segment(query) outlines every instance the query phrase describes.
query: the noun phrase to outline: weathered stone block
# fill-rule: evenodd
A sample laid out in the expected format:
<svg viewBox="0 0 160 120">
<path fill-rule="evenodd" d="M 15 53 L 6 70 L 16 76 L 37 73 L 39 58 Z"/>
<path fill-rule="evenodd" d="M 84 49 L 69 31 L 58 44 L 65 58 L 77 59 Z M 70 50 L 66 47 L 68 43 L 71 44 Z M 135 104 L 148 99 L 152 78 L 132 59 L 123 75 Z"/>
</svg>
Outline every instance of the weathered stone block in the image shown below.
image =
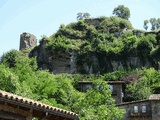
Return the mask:
<svg viewBox="0 0 160 120">
<path fill-rule="evenodd" d="M 37 40 L 35 35 L 28 33 L 25 32 L 21 34 L 20 37 L 20 46 L 19 50 L 25 49 L 28 48 L 32 48 L 36 46 L 37 44 Z"/>
</svg>

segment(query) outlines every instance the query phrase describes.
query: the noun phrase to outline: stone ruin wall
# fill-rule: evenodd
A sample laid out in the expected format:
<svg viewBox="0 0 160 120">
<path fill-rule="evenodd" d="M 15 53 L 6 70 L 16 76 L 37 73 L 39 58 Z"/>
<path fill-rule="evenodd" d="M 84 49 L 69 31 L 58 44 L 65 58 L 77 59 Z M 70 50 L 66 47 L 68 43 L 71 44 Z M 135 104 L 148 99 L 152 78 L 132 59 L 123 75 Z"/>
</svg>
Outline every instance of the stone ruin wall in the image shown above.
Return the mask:
<svg viewBox="0 0 160 120">
<path fill-rule="evenodd" d="M 28 33 L 25 32 L 21 34 L 20 37 L 20 45 L 19 50 L 20 50 L 28 48 L 32 48 L 36 46 L 37 44 L 37 40 L 35 35 Z"/>
</svg>

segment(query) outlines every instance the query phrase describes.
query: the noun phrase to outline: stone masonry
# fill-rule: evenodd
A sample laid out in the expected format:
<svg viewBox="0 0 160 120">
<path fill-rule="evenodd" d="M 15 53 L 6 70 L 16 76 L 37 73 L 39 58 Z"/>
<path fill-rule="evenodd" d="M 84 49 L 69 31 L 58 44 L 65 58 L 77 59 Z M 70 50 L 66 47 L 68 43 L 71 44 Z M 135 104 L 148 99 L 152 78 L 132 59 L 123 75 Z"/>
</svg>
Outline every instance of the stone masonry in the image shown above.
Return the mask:
<svg viewBox="0 0 160 120">
<path fill-rule="evenodd" d="M 160 120 L 160 94 L 154 94 L 150 96 L 149 99 L 143 100 L 141 100 L 129 102 L 118 104 L 117 103 L 117 107 L 121 108 L 126 110 L 126 112 L 124 116 L 123 120 Z"/>
<path fill-rule="evenodd" d="M 21 34 L 20 37 L 20 46 L 19 50 L 25 49 L 28 48 L 32 48 L 36 46 L 37 44 L 37 40 L 35 35 L 28 33 L 25 32 Z"/>
</svg>

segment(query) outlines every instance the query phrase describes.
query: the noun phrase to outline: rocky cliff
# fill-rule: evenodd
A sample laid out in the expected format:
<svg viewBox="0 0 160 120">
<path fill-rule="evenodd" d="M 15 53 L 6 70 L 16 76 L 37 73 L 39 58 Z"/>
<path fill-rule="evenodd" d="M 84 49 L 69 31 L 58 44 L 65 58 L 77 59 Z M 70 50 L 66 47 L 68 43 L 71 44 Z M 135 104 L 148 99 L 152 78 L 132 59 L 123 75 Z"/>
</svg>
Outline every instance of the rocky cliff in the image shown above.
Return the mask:
<svg viewBox="0 0 160 120">
<path fill-rule="evenodd" d="M 32 48 L 36 46 L 37 44 L 37 40 L 35 35 L 28 33 L 25 32 L 21 34 L 20 37 L 20 46 L 19 50 L 25 49 L 28 48 Z"/>
<path fill-rule="evenodd" d="M 43 38 L 38 46 L 33 49 L 30 53 L 30 57 L 36 56 L 39 68 L 40 69 L 49 69 L 53 73 L 57 74 L 58 73 L 68 73 L 72 74 L 76 73 L 87 74 L 91 74 L 104 73 L 114 71 L 120 68 L 133 69 L 137 68 L 140 69 L 143 67 L 149 68 L 152 67 L 159 69 L 159 63 L 160 57 L 158 56 L 160 52 L 159 43 L 159 37 L 158 39 L 159 32 L 147 33 L 143 31 L 138 31 L 133 29 L 128 21 L 121 20 L 121 22 L 117 23 L 117 20 L 113 20 L 116 18 L 100 18 L 98 19 L 88 19 L 83 21 L 79 21 L 76 23 L 72 23 L 66 26 L 61 25 L 59 30 L 54 34 L 48 38 Z M 116 27 L 113 25 L 117 24 Z M 113 22 L 111 25 L 111 21 Z"/>
<path fill-rule="evenodd" d="M 42 41 L 40 45 L 36 47 L 30 52 L 30 56 L 35 56 L 37 57 L 37 61 L 38 63 L 39 69 L 46 69 L 51 70 L 49 71 L 55 74 L 60 73 L 67 73 L 72 74 L 77 72 L 76 65 L 76 60 L 77 56 L 76 52 L 72 51 L 68 52 L 70 51 L 63 52 L 59 51 L 58 53 L 52 54 L 49 53 L 46 48 L 46 44 L 49 42 L 45 40 L 43 41 Z"/>
<path fill-rule="evenodd" d="M 76 51 L 59 52 L 55 54 L 49 54 L 45 47 L 46 42 L 45 42 L 39 46 L 36 50 L 31 52 L 30 55 L 31 56 L 36 56 L 37 58 L 39 69 L 48 69 L 53 73 L 57 74 L 58 73 L 68 73 L 72 74 L 76 73 L 89 74 L 93 74 L 110 72 L 118 70 L 120 68 L 136 68 L 141 69 L 142 67 L 151 68 L 149 67 L 154 67 L 157 69 L 159 69 L 159 65 L 158 63 L 160 59 L 146 59 L 145 62 L 138 56 L 129 56 L 125 58 L 122 57 L 118 58 L 113 58 L 103 55 L 104 54 L 92 53 L 83 55 L 79 55 Z"/>
</svg>

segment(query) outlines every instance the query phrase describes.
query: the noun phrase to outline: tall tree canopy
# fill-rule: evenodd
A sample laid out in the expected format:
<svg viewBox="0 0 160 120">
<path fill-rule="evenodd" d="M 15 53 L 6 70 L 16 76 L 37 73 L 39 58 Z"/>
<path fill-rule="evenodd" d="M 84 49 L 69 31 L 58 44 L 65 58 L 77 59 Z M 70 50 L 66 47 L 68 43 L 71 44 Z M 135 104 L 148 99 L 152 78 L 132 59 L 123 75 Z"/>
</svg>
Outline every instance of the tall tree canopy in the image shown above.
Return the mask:
<svg viewBox="0 0 160 120">
<path fill-rule="evenodd" d="M 125 5 L 119 5 L 118 7 L 114 8 L 113 13 L 115 15 L 118 17 L 120 17 L 124 19 L 127 19 L 127 21 L 130 17 L 130 12 L 129 8 L 124 6 Z"/>
<path fill-rule="evenodd" d="M 62 74 L 56 75 L 52 74 L 45 70 L 37 70 L 36 58 L 30 58 L 20 52 L 22 51 L 11 50 L 2 56 L 2 61 L 0 61 L 0 89 L 28 98 L 45 103 L 51 105 L 75 112 L 79 114 L 80 120 L 106 119 L 116 119 L 120 120 L 123 116 L 124 110 L 120 109 L 115 106 L 113 98 L 111 96 L 111 92 L 109 88 L 107 83 L 105 82 L 103 78 L 97 78 L 96 75 L 93 79 L 97 81 L 94 83 L 97 87 L 94 89 L 90 89 L 85 93 L 79 92 L 76 88 L 77 83 L 81 77 L 80 75 L 76 75 Z M 102 89 L 98 88 L 98 86 L 104 88 Z"/>
<path fill-rule="evenodd" d="M 148 29 L 148 25 L 146 25 L 150 22 L 148 20 L 144 20 L 144 25 L 143 26 L 146 31 Z"/>
<path fill-rule="evenodd" d="M 77 12 L 77 20 L 81 20 L 86 19 L 90 17 L 90 14 L 88 12 L 84 13 L 79 12 L 78 14 Z"/>
<path fill-rule="evenodd" d="M 148 23 L 152 24 L 151 25 L 151 29 L 152 31 L 155 30 L 159 30 L 160 28 L 160 18 L 156 19 L 157 18 L 150 18 L 150 20 L 144 20 L 144 26 L 143 24 L 144 29 L 146 29 L 147 31 L 148 27 Z"/>
</svg>

